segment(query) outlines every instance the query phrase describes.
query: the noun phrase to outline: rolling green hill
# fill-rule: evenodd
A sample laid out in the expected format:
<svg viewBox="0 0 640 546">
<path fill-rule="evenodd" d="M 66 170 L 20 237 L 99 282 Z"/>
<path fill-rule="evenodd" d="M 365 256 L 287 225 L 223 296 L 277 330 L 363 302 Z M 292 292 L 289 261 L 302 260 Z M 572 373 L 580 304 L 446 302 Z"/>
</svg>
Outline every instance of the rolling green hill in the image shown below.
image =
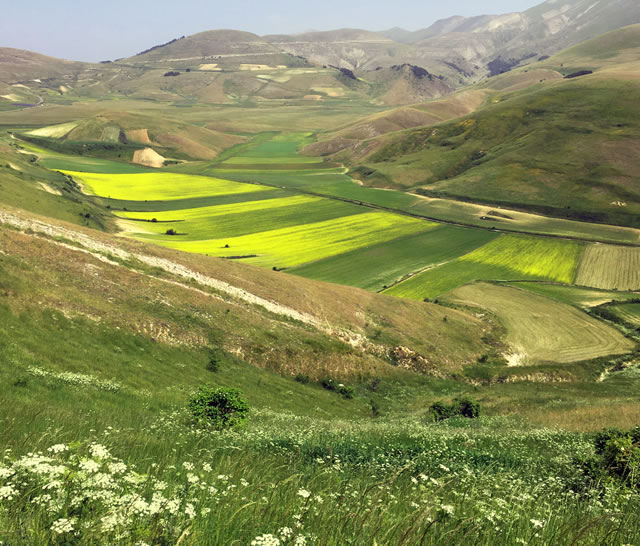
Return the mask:
<svg viewBox="0 0 640 546">
<path fill-rule="evenodd" d="M 405 188 L 425 196 L 450 198 L 522 209 L 554 216 L 637 227 L 640 208 L 634 153 L 639 137 L 635 104 L 640 97 L 640 89 L 637 85 L 638 66 L 629 60 L 637 49 L 635 42 L 640 34 L 640 25 L 620 30 L 551 58 L 532 70 L 554 68 L 568 75 L 580 70 L 592 70 L 594 74 L 570 79 L 536 79 L 520 90 L 512 86 L 519 73 L 526 81 L 528 69 L 502 76 L 496 81 L 483 85 L 490 97 L 488 104 L 474 113 L 452 121 L 417 129 L 386 134 L 369 140 L 361 136 L 360 141 L 340 156 L 365 167 L 358 170 L 365 182 L 385 187 Z M 595 50 L 600 52 L 596 59 L 591 56 Z"/>
</svg>

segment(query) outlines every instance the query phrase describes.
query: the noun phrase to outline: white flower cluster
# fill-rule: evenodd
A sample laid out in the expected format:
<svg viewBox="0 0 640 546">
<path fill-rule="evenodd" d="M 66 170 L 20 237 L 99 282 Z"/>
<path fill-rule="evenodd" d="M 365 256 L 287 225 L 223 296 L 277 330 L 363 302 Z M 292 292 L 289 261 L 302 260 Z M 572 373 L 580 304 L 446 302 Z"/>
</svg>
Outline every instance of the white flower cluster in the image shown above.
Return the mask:
<svg viewBox="0 0 640 546">
<path fill-rule="evenodd" d="M 119 392 L 123 387 L 115 381 L 100 379 L 90 375 L 71 372 L 56 372 L 33 366 L 29 366 L 26 371 L 34 376 L 39 377 L 55 379 L 71 385 L 83 387 L 91 387 L 110 392 Z"/>
</svg>

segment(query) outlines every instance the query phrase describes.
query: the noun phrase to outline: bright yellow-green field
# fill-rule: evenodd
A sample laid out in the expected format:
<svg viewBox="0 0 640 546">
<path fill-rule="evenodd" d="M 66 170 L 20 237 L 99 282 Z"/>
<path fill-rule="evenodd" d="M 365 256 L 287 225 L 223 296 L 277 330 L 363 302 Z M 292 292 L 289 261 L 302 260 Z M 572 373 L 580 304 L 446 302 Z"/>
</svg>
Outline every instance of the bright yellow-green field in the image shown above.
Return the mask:
<svg viewBox="0 0 640 546">
<path fill-rule="evenodd" d="M 235 182 L 209 177 L 182 174 L 166 173 L 115 174 L 91 173 L 72 171 L 62 171 L 85 185 L 85 191 L 89 191 L 96 195 L 114 199 L 138 201 L 153 200 L 165 200 L 248 193 L 263 191 L 272 191 L 272 188 Z"/>
<path fill-rule="evenodd" d="M 533 276 L 569 284 L 573 283 L 576 273 L 579 258 L 583 248 L 581 244 L 571 242 L 547 239 L 505 235 L 474 251 L 460 258 L 461 261 L 488 265 L 505 266 L 526 276 Z"/>
<path fill-rule="evenodd" d="M 195 241 L 180 241 L 179 236 L 170 238 L 171 240 L 156 240 L 157 244 L 180 250 L 224 257 L 255 256 L 242 261 L 268 267 L 291 267 L 410 234 L 433 229 L 436 224 L 383 212 L 371 212 L 325 221 L 272 230 L 236 237 Z"/>
<path fill-rule="evenodd" d="M 310 203 L 324 201 L 324 199 L 317 197 L 301 195 L 283 198 L 243 202 L 224 205 L 209 206 L 173 211 L 141 212 L 118 212 L 118 216 L 122 217 L 139 219 L 144 220 L 150 220 L 154 218 L 162 222 L 174 220 L 193 220 L 230 214 L 244 213 L 283 207 L 293 206 L 297 206 Z"/>
<path fill-rule="evenodd" d="M 545 280 L 571 284 L 574 280 L 583 245 L 575 242 L 513 235 L 503 235 L 486 245 L 452 261 L 414 276 L 386 291 L 390 295 L 412 299 L 419 299 L 435 297 L 464 284 L 479 280 Z"/>
</svg>

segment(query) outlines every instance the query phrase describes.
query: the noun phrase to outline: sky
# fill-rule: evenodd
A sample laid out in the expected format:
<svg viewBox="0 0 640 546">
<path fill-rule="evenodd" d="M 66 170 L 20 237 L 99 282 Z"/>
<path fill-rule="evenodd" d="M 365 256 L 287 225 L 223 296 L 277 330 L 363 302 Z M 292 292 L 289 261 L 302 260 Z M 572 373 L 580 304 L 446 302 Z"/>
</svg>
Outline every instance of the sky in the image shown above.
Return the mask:
<svg viewBox="0 0 640 546">
<path fill-rule="evenodd" d="M 427 0 L 283 0 L 92 0 L 32 0 L 28 2 L 4 2 L 0 16 L 0 46 L 34 51 L 56 57 L 81 61 L 112 60 L 133 55 L 140 51 L 175 38 L 207 30 L 227 28 L 252 32 L 258 34 L 291 34 L 312 30 L 329 30 L 341 28 L 359 28 L 373 31 L 399 27 L 411 30 L 426 28 L 437 20 L 455 15 L 499 14 L 526 10 L 543 0 Z"/>
</svg>

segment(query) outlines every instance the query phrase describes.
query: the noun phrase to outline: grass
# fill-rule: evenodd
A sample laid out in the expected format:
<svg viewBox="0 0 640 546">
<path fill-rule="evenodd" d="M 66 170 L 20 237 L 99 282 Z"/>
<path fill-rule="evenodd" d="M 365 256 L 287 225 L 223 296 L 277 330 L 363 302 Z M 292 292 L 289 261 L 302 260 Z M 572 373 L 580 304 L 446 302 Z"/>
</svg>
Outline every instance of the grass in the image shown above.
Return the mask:
<svg viewBox="0 0 640 546">
<path fill-rule="evenodd" d="M 485 283 L 475 283 L 458 288 L 448 293 L 446 297 L 447 301 L 486 309 L 496 314 L 506 328 L 506 342 L 510 347 L 512 364 L 520 366 L 539 362 L 550 361 L 563 363 L 581 361 L 630 352 L 636 345 L 611 327 L 568 305 L 515 288 Z"/>
<path fill-rule="evenodd" d="M 360 287 L 369 290 L 380 291 L 385 287 L 399 281 L 403 276 L 427 267 L 457 258 L 488 242 L 498 236 L 488 231 L 467 229 L 448 226 L 442 226 L 426 232 L 415 234 L 338 255 L 290 270 L 291 273 L 314 279 Z"/>
<path fill-rule="evenodd" d="M 164 246 L 190 252 L 196 252 L 216 256 L 248 256 L 245 262 L 268 267 L 288 268 L 310 262 L 393 239 L 413 233 L 422 232 L 432 228 L 434 224 L 381 212 L 371 212 L 306 224 L 300 224 L 292 227 L 278 228 L 249 235 L 211 239 L 189 242 L 176 239 L 157 241 Z"/>
<path fill-rule="evenodd" d="M 628 290 L 640 290 L 640 248 L 617 247 L 608 245 L 590 245 L 586 248 L 579 267 L 576 282 L 581 285 L 605 289 Z"/>
<path fill-rule="evenodd" d="M 454 288 L 475 280 L 550 280 L 572 284 L 583 245 L 573 242 L 508 235 L 504 235 L 471 252 L 443 265 L 419 274 L 389 289 L 386 293 L 396 296 L 419 299 L 435 297 Z"/>
</svg>

